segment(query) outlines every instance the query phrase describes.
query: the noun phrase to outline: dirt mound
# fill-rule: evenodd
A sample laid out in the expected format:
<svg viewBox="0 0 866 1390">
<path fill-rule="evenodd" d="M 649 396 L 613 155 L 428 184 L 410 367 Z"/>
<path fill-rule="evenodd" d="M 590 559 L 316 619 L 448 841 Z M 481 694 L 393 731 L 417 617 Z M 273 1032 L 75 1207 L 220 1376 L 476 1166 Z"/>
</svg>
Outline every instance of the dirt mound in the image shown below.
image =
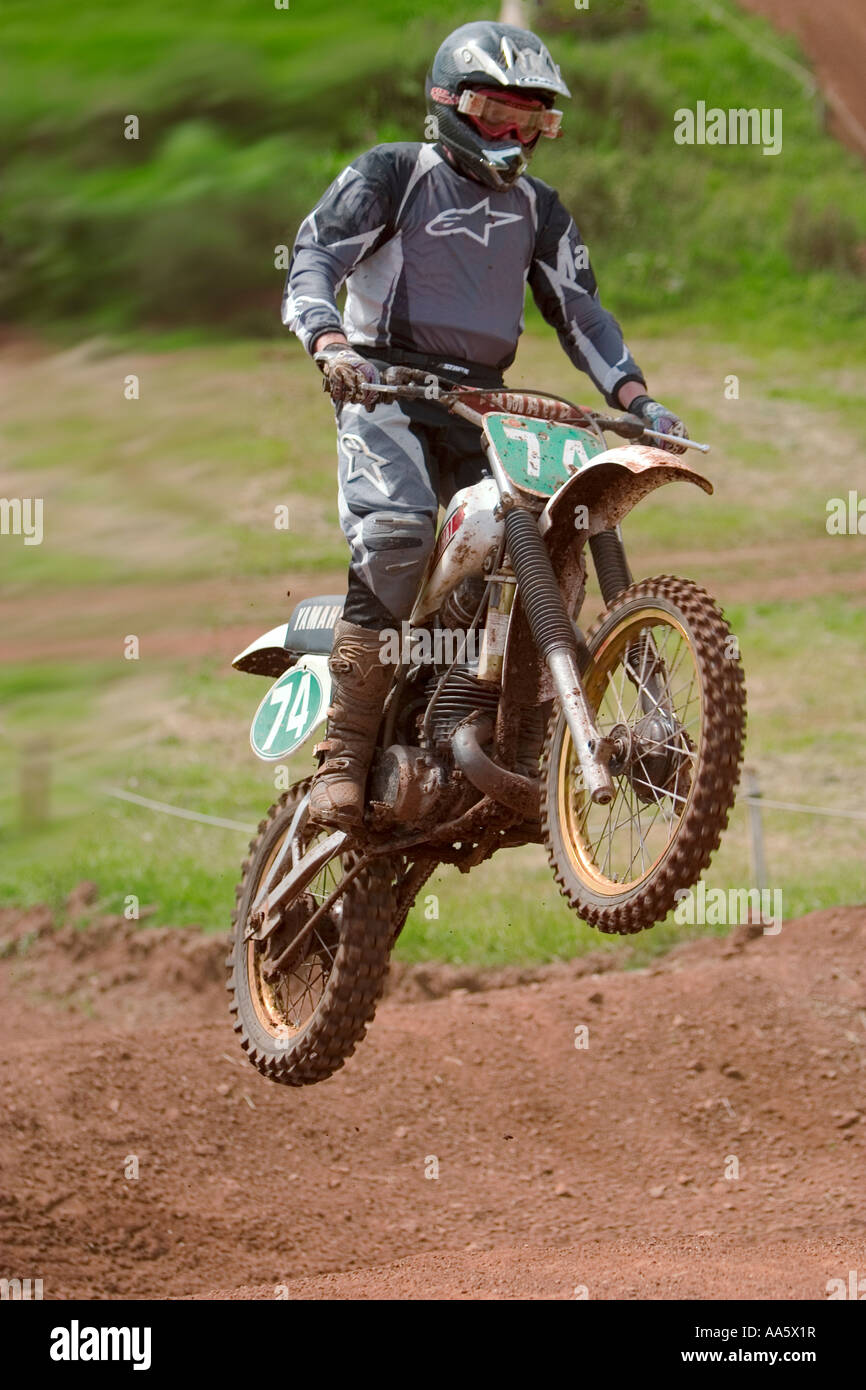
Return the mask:
<svg viewBox="0 0 866 1390">
<path fill-rule="evenodd" d="M 93 885 L 83 883 L 68 899 L 64 925 L 56 928 L 52 912 L 45 906 L 21 911 L 0 908 L 0 957 L 7 963 L 10 979 L 23 996 L 77 1014 L 131 1028 L 175 1015 L 179 1008 L 201 1008 L 207 1018 L 223 992 L 228 937 L 204 934 L 196 929 L 151 928 L 118 915 L 92 913 Z M 149 915 L 145 907 L 140 917 Z"/>
<path fill-rule="evenodd" d="M 204 934 L 198 929 L 152 928 L 142 924 L 153 909 L 141 909 L 138 921 L 129 921 L 119 914 L 97 914 L 92 908 L 98 897 L 95 885 L 85 881 L 70 894 L 63 914 L 64 924 L 58 928 L 48 906 L 22 910 L 0 908 L 0 958 L 19 961 L 14 973 L 17 984 L 66 1008 L 74 1008 L 107 1021 L 121 1017 L 124 1023 L 174 1014 L 181 1004 L 194 1008 L 204 1003 L 210 1017 L 215 1000 L 223 1001 L 228 935 Z M 416 964 L 394 961 L 386 984 L 385 997 L 402 1002 L 424 1002 L 457 994 L 512 988 L 560 978 L 571 979 L 616 969 L 628 962 L 632 949 L 625 944 L 618 951 L 599 951 L 565 962 L 523 967 L 513 966 L 484 969 L 433 962 Z"/>
<path fill-rule="evenodd" d="M 826 1281 L 866 1268 L 866 1198 L 863 1191 L 866 907 L 822 912 L 784 926 L 779 936 L 694 941 L 647 970 L 580 973 L 584 963 L 548 967 L 523 984 L 496 975 L 453 986 L 460 976 L 406 971 L 354 1059 L 332 1082 L 294 1092 L 260 1078 L 238 1053 L 227 1017 L 221 981 L 223 942 L 191 932 L 158 931 L 115 918 L 54 930 L 47 912 L 0 913 L 0 1053 L 1 1276 L 43 1278 L 45 1297 L 573 1297 L 584 1285 L 590 1297 L 826 1297 Z M 446 996 L 402 1003 L 401 991 L 443 990 Z"/>
</svg>

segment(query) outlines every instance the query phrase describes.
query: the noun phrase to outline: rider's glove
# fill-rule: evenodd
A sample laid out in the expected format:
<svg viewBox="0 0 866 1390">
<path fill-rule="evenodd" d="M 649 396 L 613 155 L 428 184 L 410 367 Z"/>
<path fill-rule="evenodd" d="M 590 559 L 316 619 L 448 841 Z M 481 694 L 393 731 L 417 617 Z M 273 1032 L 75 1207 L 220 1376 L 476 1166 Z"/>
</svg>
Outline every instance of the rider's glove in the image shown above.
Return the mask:
<svg viewBox="0 0 866 1390">
<path fill-rule="evenodd" d="M 368 387 L 377 384 L 380 380 L 379 372 L 374 365 L 347 345 L 331 343 L 315 354 L 314 359 L 327 379 L 329 391 L 333 401 L 338 404 L 348 400 L 363 403 L 367 411 L 372 411 L 377 401 L 376 395 L 369 392 Z"/>
<path fill-rule="evenodd" d="M 628 412 L 638 416 L 648 428 L 660 433 L 676 435 L 685 438 L 689 438 L 688 432 L 684 424 L 675 413 L 648 395 L 642 395 L 635 398 L 629 403 Z M 685 447 L 669 442 L 652 440 L 651 443 L 675 454 L 685 454 Z"/>
</svg>

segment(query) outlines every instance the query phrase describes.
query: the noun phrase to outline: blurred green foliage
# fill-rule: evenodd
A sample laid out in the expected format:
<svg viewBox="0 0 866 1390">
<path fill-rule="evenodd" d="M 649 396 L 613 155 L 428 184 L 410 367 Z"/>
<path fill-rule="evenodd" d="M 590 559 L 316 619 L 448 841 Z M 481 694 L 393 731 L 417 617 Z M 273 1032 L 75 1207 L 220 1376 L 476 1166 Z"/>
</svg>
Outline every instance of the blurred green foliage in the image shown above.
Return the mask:
<svg viewBox="0 0 866 1390">
<path fill-rule="evenodd" d="M 86 331 L 187 325 L 276 334 L 282 272 L 275 268 L 275 247 L 291 243 L 297 225 L 335 174 L 352 156 L 380 140 L 423 139 L 425 70 L 439 41 L 458 23 L 499 9 L 444 0 L 425 12 L 409 0 L 380 0 L 374 8 L 335 0 L 292 0 L 289 10 L 239 1 L 89 0 L 77 9 L 55 0 L 4 0 L 4 46 L 0 64 L 0 316 L 49 328 L 64 322 Z M 687 0 L 596 0 L 584 11 L 563 0 L 538 0 L 533 11 L 572 89 L 564 139 L 538 151 L 533 170 L 558 187 L 588 240 L 606 301 L 620 314 L 699 314 L 706 324 L 761 321 L 769 311 L 807 327 L 858 324 L 865 310 L 866 185 L 861 162 L 824 133 L 822 108 L 798 82 Z M 711 105 L 783 108 L 785 146 L 776 158 L 755 147 L 675 146 L 674 111 L 702 100 Z M 796 57 L 792 43 L 737 11 L 746 28 Z M 124 117 L 139 117 L 139 139 L 124 139 Z"/>
</svg>

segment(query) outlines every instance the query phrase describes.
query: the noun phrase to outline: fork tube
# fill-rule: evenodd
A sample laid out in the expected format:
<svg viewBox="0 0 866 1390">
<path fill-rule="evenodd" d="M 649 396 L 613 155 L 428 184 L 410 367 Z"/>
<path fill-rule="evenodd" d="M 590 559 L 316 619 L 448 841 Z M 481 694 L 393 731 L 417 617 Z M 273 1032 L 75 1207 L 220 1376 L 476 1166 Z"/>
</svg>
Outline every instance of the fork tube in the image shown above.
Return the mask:
<svg viewBox="0 0 866 1390">
<path fill-rule="evenodd" d="M 590 538 L 589 543 L 602 595 L 608 607 L 633 581 L 622 540 L 617 528 L 600 532 Z M 643 712 L 648 715 L 666 704 L 664 712 L 672 716 L 663 681 L 657 671 L 659 659 L 651 634 L 645 632 L 637 641 L 634 662 L 630 659 L 625 662 L 628 677 L 638 691 Z M 647 668 L 644 680 L 641 673 Z"/>
<path fill-rule="evenodd" d="M 616 530 L 612 529 L 599 532 L 589 538 L 589 543 L 602 595 L 606 604 L 610 606 L 616 597 L 633 582 L 622 541 Z"/>
<path fill-rule="evenodd" d="M 513 506 L 505 512 L 505 529 L 509 555 L 518 583 L 520 596 L 537 649 L 549 668 L 577 754 L 587 790 L 593 802 L 606 805 L 613 797 L 613 784 L 608 770 L 609 748 L 596 727 L 579 672 L 577 641 L 573 625 L 565 609 L 549 555 L 532 513 L 520 506 Z"/>
<path fill-rule="evenodd" d="M 578 669 L 576 655 L 560 649 L 549 654 L 547 661 L 580 764 L 585 784 L 593 803 L 606 805 L 613 799 L 613 785 L 607 765 L 610 749 L 595 725 Z"/>
</svg>

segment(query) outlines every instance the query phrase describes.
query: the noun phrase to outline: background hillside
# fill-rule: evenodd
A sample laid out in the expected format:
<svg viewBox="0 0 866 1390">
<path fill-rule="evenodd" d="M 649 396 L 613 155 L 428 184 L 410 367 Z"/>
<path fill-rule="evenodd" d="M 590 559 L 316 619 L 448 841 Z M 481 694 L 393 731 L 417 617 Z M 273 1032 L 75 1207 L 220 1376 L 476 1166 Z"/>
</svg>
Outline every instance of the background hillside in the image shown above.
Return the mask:
<svg viewBox="0 0 866 1390">
<path fill-rule="evenodd" d="M 328 182 L 351 157 L 377 141 L 423 138 L 423 80 L 432 52 L 451 27 L 469 17 L 496 16 L 499 7 L 444 0 L 424 11 L 410 0 L 353 6 L 342 0 L 293 0 L 290 10 L 218 0 L 203 9 L 195 0 L 95 0 L 76 8 L 57 1 L 5 0 L 0 75 L 0 316 L 61 332 L 63 324 L 113 330 L 142 325 L 277 334 L 274 246 L 287 241 Z M 534 168 L 558 186 L 590 243 L 606 297 L 623 314 L 671 315 L 679 320 L 784 327 L 785 333 L 859 326 L 866 303 L 866 193 L 859 159 L 825 134 L 826 104 L 809 95 L 796 71 L 767 60 L 763 44 L 793 58 L 797 46 L 726 0 L 597 0 L 584 12 L 563 0 L 542 0 L 529 14 L 551 43 L 574 93 L 562 141 L 539 152 Z M 673 111 L 700 101 L 725 108 L 742 105 L 784 109 L 784 149 L 775 159 L 754 148 L 673 146 Z M 124 139 L 124 116 L 139 116 L 139 140 Z M 738 17 L 734 33 L 712 11 Z"/>
</svg>

